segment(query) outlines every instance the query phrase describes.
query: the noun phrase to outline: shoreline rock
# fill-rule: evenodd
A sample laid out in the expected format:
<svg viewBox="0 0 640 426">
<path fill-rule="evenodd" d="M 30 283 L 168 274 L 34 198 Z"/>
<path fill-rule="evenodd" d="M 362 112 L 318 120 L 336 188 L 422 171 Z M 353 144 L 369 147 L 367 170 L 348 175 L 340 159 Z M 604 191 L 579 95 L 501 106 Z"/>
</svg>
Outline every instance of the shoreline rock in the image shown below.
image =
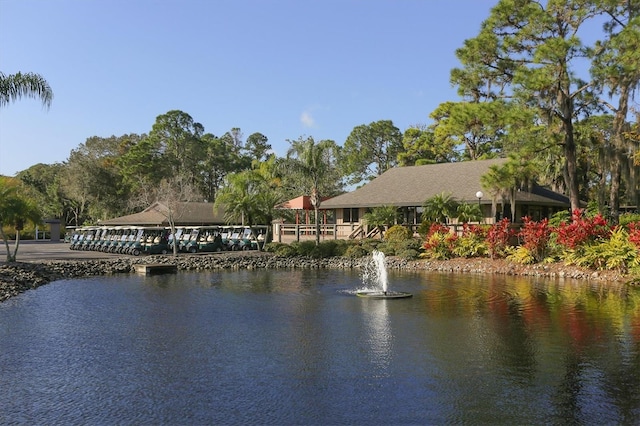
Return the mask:
<svg viewBox="0 0 640 426">
<path fill-rule="evenodd" d="M 170 255 L 157 255 L 141 257 L 124 257 L 113 259 L 89 260 L 57 260 L 34 263 L 23 262 L 9 263 L 0 263 L 0 302 L 26 291 L 57 280 L 124 273 L 135 273 L 134 264 L 159 263 L 176 265 L 178 270 L 189 271 L 225 269 L 350 269 L 359 268 L 368 258 L 353 259 L 344 257 L 337 257 L 322 259 L 314 259 L 306 257 L 279 257 L 271 253 L 257 252 L 223 253 L 201 255 L 181 255 L 177 257 Z M 620 283 L 630 281 L 630 277 L 611 271 L 594 271 L 562 264 L 526 265 L 515 264 L 504 260 L 493 260 L 484 258 L 464 259 L 455 259 L 444 261 L 422 260 L 410 261 L 395 257 L 387 257 L 386 262 L 389 269 L 425 271 L 444 273 L 465 273 L 544 277 L 549 279 L 560 278 L 602 282 Z"/>
</svg>

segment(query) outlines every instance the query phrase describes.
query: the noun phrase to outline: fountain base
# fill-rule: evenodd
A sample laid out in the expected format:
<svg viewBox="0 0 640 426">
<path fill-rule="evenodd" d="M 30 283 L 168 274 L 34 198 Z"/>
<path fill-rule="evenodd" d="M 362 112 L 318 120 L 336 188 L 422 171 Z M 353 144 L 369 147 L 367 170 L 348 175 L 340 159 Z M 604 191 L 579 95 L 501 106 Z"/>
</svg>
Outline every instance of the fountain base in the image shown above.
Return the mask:
<svg viewBox="0 0 640 426">
<path fill-rule="evenodd" d="M 388 292 L 380 291 L 363 291 L 355 293 L 358 297 L 378 299 L 391 299 L 404 298 L 408 298 L 414 296 L 410 293 L 405 292 L 387 291 Z"/>
</svg>

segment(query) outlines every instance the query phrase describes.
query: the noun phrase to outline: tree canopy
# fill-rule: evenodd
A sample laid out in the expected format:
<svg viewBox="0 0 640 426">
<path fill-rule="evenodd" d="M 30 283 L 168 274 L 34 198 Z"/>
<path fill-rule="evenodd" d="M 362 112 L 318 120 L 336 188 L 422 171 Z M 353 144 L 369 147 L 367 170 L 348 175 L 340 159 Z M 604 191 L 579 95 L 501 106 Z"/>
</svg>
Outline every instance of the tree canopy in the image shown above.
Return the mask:
<svg viewBox="0 0 640 426">
<path fill-rule="evenodd" d="M 344 175 L 349 176 L 348 183 L 354 184 L 370 180 L 396 165 L 398 155 L 402 149 L 402 134 L 398 128 L 394 126 L 392 120 L 380 120 L 366 125 L 356 126 L 345 141 L 340 157 L 340 164 Z"/>
<path fill-rule="evenodd" d="M 616 219 L 622 205 L 638 205 L 640 174 L 638 108 L 634 96 L 640 87 L 640 2 L 612 0 L 497 0 L 478 32 L 455 51 L 460 65 L 450 71 L 450 83 L 457 89 L 458 99 L 446 99 L 432 111 L 423 111 L 427 124 L 412 124 L 402 132 L 389 118 L 355 126 L 344 141 L 316 140 L 310 135 L 289 141 L 289 150 L 279 158 L 266 135 L 257 131 L 245 138 L 241 128 L 232 127 L 216 136 L 186 112 L 174 109 L 158 116 L 148 133 L 106 137 L 92 136 L 73 150 L 62 164 L 34 166 L 17 174 L 43 213 L 79 225 L 133 212 L 154 194 L 161 183 L 178 179 L 194 188 L 194 200 L 213 202 L 243 182 L 251 186 L 254 200 L 262 199 L 260 220 L 267 220 L 278 212 L 268 211 L 267 202 L 310 195 L 319 208 L 324 197 L 342 193 L 344 185 L 362 185 L 393 167 L 500 157 L 512 159 L 508 164 L 487 174 L 483 181 L 495 202 L 513 200 L 513 191 L 535 182 L 567 195 L 574 210 L 588 202 L 596 203 L 599 211 Z M 20 73 L 13 76 L 0 75 L 0 107 L 21 97 L 39 98 L 48 107 L 53 94 L 40 76 Z M 263 176 L 258 191 L 256 173 Z"/>
</svg>

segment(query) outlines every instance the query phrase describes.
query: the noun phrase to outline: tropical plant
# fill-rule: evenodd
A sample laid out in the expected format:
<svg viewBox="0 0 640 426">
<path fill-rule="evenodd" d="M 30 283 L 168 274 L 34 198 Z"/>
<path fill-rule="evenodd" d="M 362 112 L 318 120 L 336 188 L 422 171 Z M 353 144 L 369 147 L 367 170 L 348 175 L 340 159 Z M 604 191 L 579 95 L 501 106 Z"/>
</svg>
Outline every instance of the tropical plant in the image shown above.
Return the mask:
<svg viewBox="0 0 640 426">
<path fill-rule="evenodd" d="M 640 222 L 640 213 L 625 213 L 621 215 L 620 214 L 618 224 L 621 226 L 628 226 L 632 223 L 636 222 Z"/>
<path fill-rule="evenodd" d="M 463 233 L 456 239 L 456 245 L 453 250 L 453 252 L 456 256 L 465 258 L 480 257 L 486 256 L 488 250 L 488 246 L 486 241 L 487 229 L 485 226 L 463 224 Z"/>
<path fill-rule="evenodd" d="M 632 222 L 627 225 L 628 228 L 629 240 L 631 242 L 635 245 L 640 249 L 640 222 Z M 621 226 L 623 225 L 618 225 Z"/>
<path fill-rule="evenodd" d="M 515 233 L 510 227 L 510 222 L 506 217 L 491 226 L 487 234 L 487 242 L 491 259 L 504 257 L 508 254 L 508 250 L 510 246 L 510 242 Z"/>
<path fill-rule="evenodd" d="M 482 212 L 480 206 L 477 204 L 462 203 L 458 207 L 456 211 L 457 219 L 464 224 L 474 221 L 480 222 L 483 218 Z"/>
<path fill-rule="evenodd" d="M 492 195 L 492 215 L 495 216 L 497 200 L 500 199 L 500 203 L 504 205 L 506 198 L 511 208 L 511 221 L 515 221 L 516 209 L 516 196 L 519 189 L 523 187 L 531 187 L 535 173 L 535 164 L 520 158 L 511 157 L 507 162 L 502 165 L 498 165 L 491 166 L 489 171 L 481 177 L 481 185 Z"/>
<path fill-rule="evenodd" d="M 390 227 L 397 222 L 399 215 L 397 207 L 393 206 L 379 206 L 373 208 L 370 212 L 366 213 L 363 217 L 363 221 L 368 225 L 379 228 L 384 233 L 384 229 Z"/>
<path fill-rule="evenodd" d="M 568 210 L 561 210 L 553 214 L 549 220 L 549 224 L 553 229 L 557 228 L 561 223 L 570 221 L 571 217 L 571 212 Z"/>
<path fill-rule="evenodd" d="M 536 263 L 536 259 L 532 253 L 527 247 L 523 246 L 519 246 L 512 249 L 507 249 L 506 253 L 508 253 L 506 257 L 509 261 L 521 264 L 531 264 Z"/>
<path fill-rule="evenodd" d="M 265 162 L 255 162 L 253 169 L 227 175 L 227 185 L 222 188 L 214 204 L 215 208 L 225 209 L 225 220 L 229 223 L 243 223 L 251 228 L 251 232 L 255 235 L 254 226 L 260 223 L 270 225 L 273 219 L 275 206 L 283 200 L 282 194 L 278 189 L 278 180 L 274 175 L 276 165 L 272 159 Z M 264 241 L 270 242 L 269 226 Z"/>
<path fill-rule="evenodd" d="M 44 107 L 49 108 L 53 99 L 53 92 L 47 81 L 41 75 L 34 73 L 19 73 L 6 75 L 0 71 L 0 108 L 23 97 L 26 97 L 41 100 Z"/>
<path fill-rule="evenodd" d="M 571 223 L 563 222 L 557 227 L 557 237 L 556 241 L 561 245 L 572 250 L 578 248 L 582 245 L 600 239 L 608 239 L 611 229 L 606 220 L 599 214 L 594 217 L 586 217 L 581 210 L 573 210 L 572 219 Z"/>
<path fill-rule="evenodd" d="M 326 182 L 336 182 L 334 178 L 336 170 L 336 153 L 338 148 L 334 141 L 324 140 L 316 143 L 312 137 L 305 139 L 300 138 L 298 141 L 290 141 L 291 145 L 287 153 L 286 159 L 281 165 L 288 173 L 293 174 L 299 178 L 305 190 L 305 193 L 308 194 L 315 213 L 316 245 L 320 244 L 320 235 L 319 212 L 324 188 L 331 186 Z"/>
<path fill-rule="evenodd" d="M 534 221 L 529 217 L 524 217 L 523 220 L 524 224 L 517 236 L 522 240 L 522 247 L 528 250 L 535 262 L 540 262 L 546 257 L 552 230 L 549 226 L 548 219 L 544 219 L 540 221 Z"/>
<path fill-rule="evenodd" d="M 445 260 L 454 257 L 454 251 L 456 244 L 457 236 L 450 231 L 448 227 L 438 223 L 431 224 L 431 226 L 422 247 L 425 251 L 419 256 L 422 257 L 440 260 Z"/>
<path fill-rule="evenodd" d="M 424 202 L 423 207 L 422 220 L 432 222 L 446 223 L 447 218 L 455 217 L 459 204 L 455 198 L 449 193 L 444 193 L 444 192 L 428 199 Z"/>
<path fill-rule="evenodd" d="M 35 205 L 26 198 L 21 196 L 19 192 L 19 188 L 16 182 L 10 178 L 0 177 L 0 235 L 5 245 L 7 256 L 6 258 L 7 262 L 15 262 L 20 243 L 20 234 L 26 222 L 30 222 L 37 225 L 41 220 L 40 213 L 36 205 Z M 8 238 L 4 231 L 4 226 L 13 226 L 16 232 L 13 253 L 11 250 Z"/>
<path fill-rule="evenodd" d="M 610 238 L 602 240 L 593 241 L 584 245 L 581 250 L 570 250 L 568 255 L 564 260 L 569 264 L 574 264 L 578 266 L 603 270 L 601 269 L 615 270 L 621 273 L 625 273 L 630 269 L 636 268 L 640 266 L 640 258 L 637 246 L 629 240 L 629 235 L 624 228 L 617 226 L 610 234 Z"/>
</svg>

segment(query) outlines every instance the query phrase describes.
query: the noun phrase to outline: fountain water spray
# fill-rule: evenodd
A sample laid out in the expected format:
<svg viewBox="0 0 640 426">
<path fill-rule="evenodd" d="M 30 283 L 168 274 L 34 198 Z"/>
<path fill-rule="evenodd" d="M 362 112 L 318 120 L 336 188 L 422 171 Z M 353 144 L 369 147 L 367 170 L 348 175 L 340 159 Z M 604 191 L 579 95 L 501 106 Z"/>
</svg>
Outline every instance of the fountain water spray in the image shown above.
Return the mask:
<svg viewBox="0 0 640 426">
<path fill-rule="evenodd" d="M 377 271 L 378 281 L 381 287 L 384 294 L 386 294 L 388 290 L 388 276 L 385 263 L 385 253 L 375 250 L 372 255 L 373 262 Z"/>
<path fill-rule="evenodd" d="M 385 253 L 375 250 L 372 254 L 371 259 L 362 266 L 362 278 L 363 282 L 367 288 L 373 288 L 373 290 L 360 291 L 356 293 L 359 297 L 381 298 L 403 298 L 413 296 L 409 293 L 389 291 L 388 288 L 388 278 L 385 260 Z"/>
</svg>

